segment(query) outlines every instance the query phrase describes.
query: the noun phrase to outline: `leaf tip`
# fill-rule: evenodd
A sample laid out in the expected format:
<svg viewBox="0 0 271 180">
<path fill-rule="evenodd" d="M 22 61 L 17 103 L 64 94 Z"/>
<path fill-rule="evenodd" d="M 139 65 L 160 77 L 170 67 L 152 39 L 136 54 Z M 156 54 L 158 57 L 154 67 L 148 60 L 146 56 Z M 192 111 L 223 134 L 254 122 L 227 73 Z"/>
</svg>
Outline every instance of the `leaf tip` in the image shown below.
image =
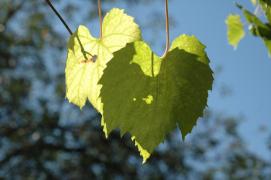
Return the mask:
<svg viewBox="0 0 271 180">
<path fill-rule="evenodd" d="M 101 121 L 101 125 L 106 139 L 108 139 L 108 133 L 109 135 L 107 128 L 104 118 L 102 117 Z"/>
<path fill-rule="evenodd" d="M 134 140 L 135 145 L 137 148 L 139 152 L 141 157 L 143 158 L 142 163 L 143 164 L 145 164 L 150 157 L 151 154 L 138 143 L 140 142 L 137 142 L 135 136 L 134 136 L 130 139 L 132 139 L 133 142 Z"/>
</svg>

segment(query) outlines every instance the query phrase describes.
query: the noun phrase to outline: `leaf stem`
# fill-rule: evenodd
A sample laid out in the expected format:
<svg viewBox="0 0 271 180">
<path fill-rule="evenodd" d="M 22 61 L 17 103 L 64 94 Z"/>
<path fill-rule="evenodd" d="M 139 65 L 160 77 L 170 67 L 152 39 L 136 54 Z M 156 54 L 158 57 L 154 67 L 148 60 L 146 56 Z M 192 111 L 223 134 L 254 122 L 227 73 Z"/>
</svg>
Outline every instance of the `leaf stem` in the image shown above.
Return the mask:
<svg viewBox="0 0 271 180">
<path fill-rule="evenodd" d="M 165 11 L 166 27 L 166 47 L 164 53 L 161 58 L 164 58 L 167 54 L 169 50 L 170 42 L 169 26 L 169 20 L 168 5 L 168 0 L 165 0 Z"/>
<path fill-rule="evenodd" d="M 73 33 L 68 25 L 62 17 L 59 12 L 58 12 L 50 1 L 51 0 L 45 0 L 50 7 L 60 20 L 65 27 L 71 36 Z"/>
<path fill-rule="evenodd" d="M 49 6 L 57 16 L 65 27 L 71 36 L 73 35 L 73 32 L 72 31 L 66 22 L 60 14 L 53 5 L 50 0 L 45 0 Z M 87 56 L 87 54 L 91 56 L 92 57 L 94 56 L 86 51 L 85 50 L 80 39 L 78 35 L 76 35 L 76 37 L 79 43 L 81 50 L 82 53 L 86 61 L 88 59 Z"/>
<path fill-rule="evenodd" d="M 102 11 L 101 0 L 98 0 L 98 12 L 99 16 L 100 30 L 100 38 L 102 38 L 103 31 L 102 30 L 103 26 L 102 28 L 103 20 Z"/>
</svg>

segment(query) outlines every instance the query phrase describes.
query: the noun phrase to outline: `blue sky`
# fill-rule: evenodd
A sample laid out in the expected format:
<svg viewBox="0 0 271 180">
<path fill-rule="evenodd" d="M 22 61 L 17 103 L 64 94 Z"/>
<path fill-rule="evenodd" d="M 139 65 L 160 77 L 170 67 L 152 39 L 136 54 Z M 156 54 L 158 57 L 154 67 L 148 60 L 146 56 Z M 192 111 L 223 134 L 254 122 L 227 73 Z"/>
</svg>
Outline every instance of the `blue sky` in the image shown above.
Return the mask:
<svg viewBox="0 0 271 180">
<path fill-rule="evenodd" d="M 213 0 L 170 0 L 170 14 L 174 19 L 175 27 L 171 29 L 171 40 L 182 34 L 192 34 L 199 38 L 207 47 L 207 51 L 210 59 L 212 68 L 215 69 L 221 65 L 223 71 L 215 77 L 215 88 L 210 94 L 208 102 L 209 108 L 227 115 L 242 116 L 243 120 L 240 127 L 240 132 L 245 138 L 250 149 L 254 152 L 265 157 L 269 157 L 267 149 L 265 147 L 267 134 L 271 132 L 271 125 L 270 121 L 271 113 L 271 58 L 268 57 L 267 51 L 261 40 L 250 35 L 248 31 L 246 37 L 241 42 L 236 51 L 227 43 L 225 19 L 229 13 L 240 13 L 240 10 L 235 7 L 234 1 L 226 0 L 221 0 L 217 1 Z M 151 21 L 151 13 L 154 11 L 161 15 L 161 22 L 151 22 L 164 24 L 163 12 L 164 13 L 163 0 L 157 0 L 147 6 L 143 4 L 129 6 L 120 1 L 104 8 L 109 9 L 113 7 L 125 8 L 127 13 L 135 17 L 138 24 L 142 26 Z M 163 46 L 165 39 L 163 26 L 159 27 L 154 27 L 142 28 L 142 33 L 145 40 L 151 44 L 154 51 L 161 55 L 163 51 Z M 220 88 L 224 85 L 228 86 L 232 92 L 230 96 L 222 97 L 220 94 Z M 88 26 L 94 34 L 98 35 L 98 22 L 93 20 Z M 254 10 L 249 0 L 239 2 L 250 9 Z M 79 21 L 72 24 L 79 24 L 84 23 Z M 151 43 L 154 38 L 156 43 Z M 260 127 L 265 127 L 265 131 Z"/>
<path fill-rule="evenodd" d="M 232 91 L 231 96 L 223 98 L 219 95 L 219 91 L 217 87 L 210 93 L 209 104 L 209 108 L 231 115 L 244 115 L 244 120 L 240 128 L 241 134 L 246 137 L 250 149 L 260 155 L 264 155 L 264 157 L 268 157 L 268 153 L 264 147 L 267 133 L 271 131 L 271 125 L 270 121 L 271 113 L 271 60 L 268 56 L 267 51 L 260 39 L 253 37 L 247 32 L 246 38 L 240 44 L 236 51 L 228 45 L 226 37 L 226 27 L 224 21 L 228 14 L 232 12 L 241 12 L 234 5 L 234 1 L 221 1 L 205 0 L 203 4 L 198 0 L 187 0 L 182 2 L 178 0 L 172 1 L 172 15 L 182 17 L 179 21 L 179 28 L 174 29 L 173 35 L 178 34 L 178 30 L 185 33 L 194 34 L 207 46 L 207 51 L 210 58 L 213 69 L 220 64 L 223 68 L 223 72 L 216 77 L 216 84 L 226 84 Z M 250 2 L 243 3 L 244 6 L 252 8 Z M 260 127 L 265 127 L 268 131 L 262 132 Z"/>
</svg>

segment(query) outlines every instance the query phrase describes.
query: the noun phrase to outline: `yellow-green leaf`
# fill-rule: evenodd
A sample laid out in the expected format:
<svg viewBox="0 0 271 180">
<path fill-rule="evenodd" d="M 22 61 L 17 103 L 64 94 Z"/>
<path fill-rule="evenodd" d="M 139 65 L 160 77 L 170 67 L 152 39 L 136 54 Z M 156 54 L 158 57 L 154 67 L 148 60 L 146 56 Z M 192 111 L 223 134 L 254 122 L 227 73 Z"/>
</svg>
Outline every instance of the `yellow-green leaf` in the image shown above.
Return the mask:
<svg viewBox="0 0 271 180">
<path fill-rule="evenodd" d="M 94 38 L 85 26 L 80 26 L 77 30 L 71 37 L 68 44 L 68 53 L 65 74 L 66 72 L 66 96 L 69 101 L 70 102 L 82 108 L 88 99 L 95 108 L 102 114 L 102 104 L 99 96 L 101 85 L 97 84 L 102 75 L 107 62 L 114 58 L 112 53 L 124 47 L 127 43 L 132 42 L 141 38 L 141 34 L 138 25 L 134 22 L 133 18 L 125 14 L 123 10 L 114 8 L 106 15 L 103 21 L 103 28 L 102 30 L 103 34 L 102 38 Z"/>
<path fill-rule="evenodd" d="M 231 14 L 231 16 L 230 14 L 226 20 L 226 22 L 228 29 L 227 33 L 228 39 L 229 44 L 232 45 L 236 49 L 241 39 L 244 38 L 245 34 L 245 32 L 243 28 L 243 24 L 239 15 L 235 15 Z"/>
<path fill-rule="evenodd" d="M 101 86 L 97 84 L 103 73 L 104 68 L 106 67 L 106 63 L 112 59 L 113 55 L 112 53 L 124 47 L 127 43 L 132 42 L 141 38 L 141 33 L 138 25 L 134 22 L 133 18 L 125 14 L 123 10 L 114 8 L 105 17 L 103 21 L 102 38 L 98 39 L 94 38 L 85 26 L 80 26 L 77 30 L 71 37 L 68 44 L 68 54 L 66 68 L 66 84 L 67 88 L 66 92 L 66 96 L 70 102 L 82 108 L 88 99 L 95 108 L 102 114 L 103 112 L 101 100 L 99 97 Z M 133 139 L 144 160 L 145 161 L 150 155 Z M 108 137 L 107 128 L 103 118 L 102 117 L 101 124 L 106 137 Z M 82 52 L 83 49 L 86 52 Z"/>
</svg>

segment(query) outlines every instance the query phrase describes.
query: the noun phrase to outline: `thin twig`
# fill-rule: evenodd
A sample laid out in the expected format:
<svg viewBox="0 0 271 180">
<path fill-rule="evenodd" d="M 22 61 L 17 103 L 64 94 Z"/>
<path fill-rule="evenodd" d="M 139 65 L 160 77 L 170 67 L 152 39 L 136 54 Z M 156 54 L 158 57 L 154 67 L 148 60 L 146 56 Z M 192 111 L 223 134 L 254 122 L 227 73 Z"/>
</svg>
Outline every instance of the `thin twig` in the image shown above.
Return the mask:
<svg viewBox="0 0 271 180">
<path fill-rule="evenodd" d="M 166 47 L 163 55 L 162 56 L 163 59 L 167 54 L 169 50 L 170 42 L 169 27 L 169 17 L 168 13 L 169 15 L 168 10 L 168 0 L 165 0 L 165 9 L 166 25 Z"/>
<path fill-rule="evenodd" d="M 67 30 L 72 37 L 73 33 L 71 29 L 66 22 L 62 17 L 60 14 L 53 5 L 50 1 L 51 0 L 45 0 L 50 7 L 60 20 Z M 83 55 L 85 60 L 89 59 L 87 58 L 87 54 L 88 54 L 92 57 L 94 56 L 86 51 L 85 50 L 79 37 L 78 36 L 77 34 L 76 37 L 79 43 L 81 50 L 81 51 Z"/>
<path fill-rule="evenodd" d="M 47 3 L 50 7 L 60 20 L 63 24 L 71 36 L 73 33 L 70 28 L 62 17 L 59 13 L 55 8 L 51 2 L 49 1 L 51 0 L 46 0 Z"/>
<path fill-rule="evenodd" d="M 99 16 L 100 30 L 100 38 L 102 38 L 103 31 L 102 30 L 103 27 L 102 26 L 103 20 L 102 13 L 101 0 L 98 0 L 98 12 Z"/>
</svg>

